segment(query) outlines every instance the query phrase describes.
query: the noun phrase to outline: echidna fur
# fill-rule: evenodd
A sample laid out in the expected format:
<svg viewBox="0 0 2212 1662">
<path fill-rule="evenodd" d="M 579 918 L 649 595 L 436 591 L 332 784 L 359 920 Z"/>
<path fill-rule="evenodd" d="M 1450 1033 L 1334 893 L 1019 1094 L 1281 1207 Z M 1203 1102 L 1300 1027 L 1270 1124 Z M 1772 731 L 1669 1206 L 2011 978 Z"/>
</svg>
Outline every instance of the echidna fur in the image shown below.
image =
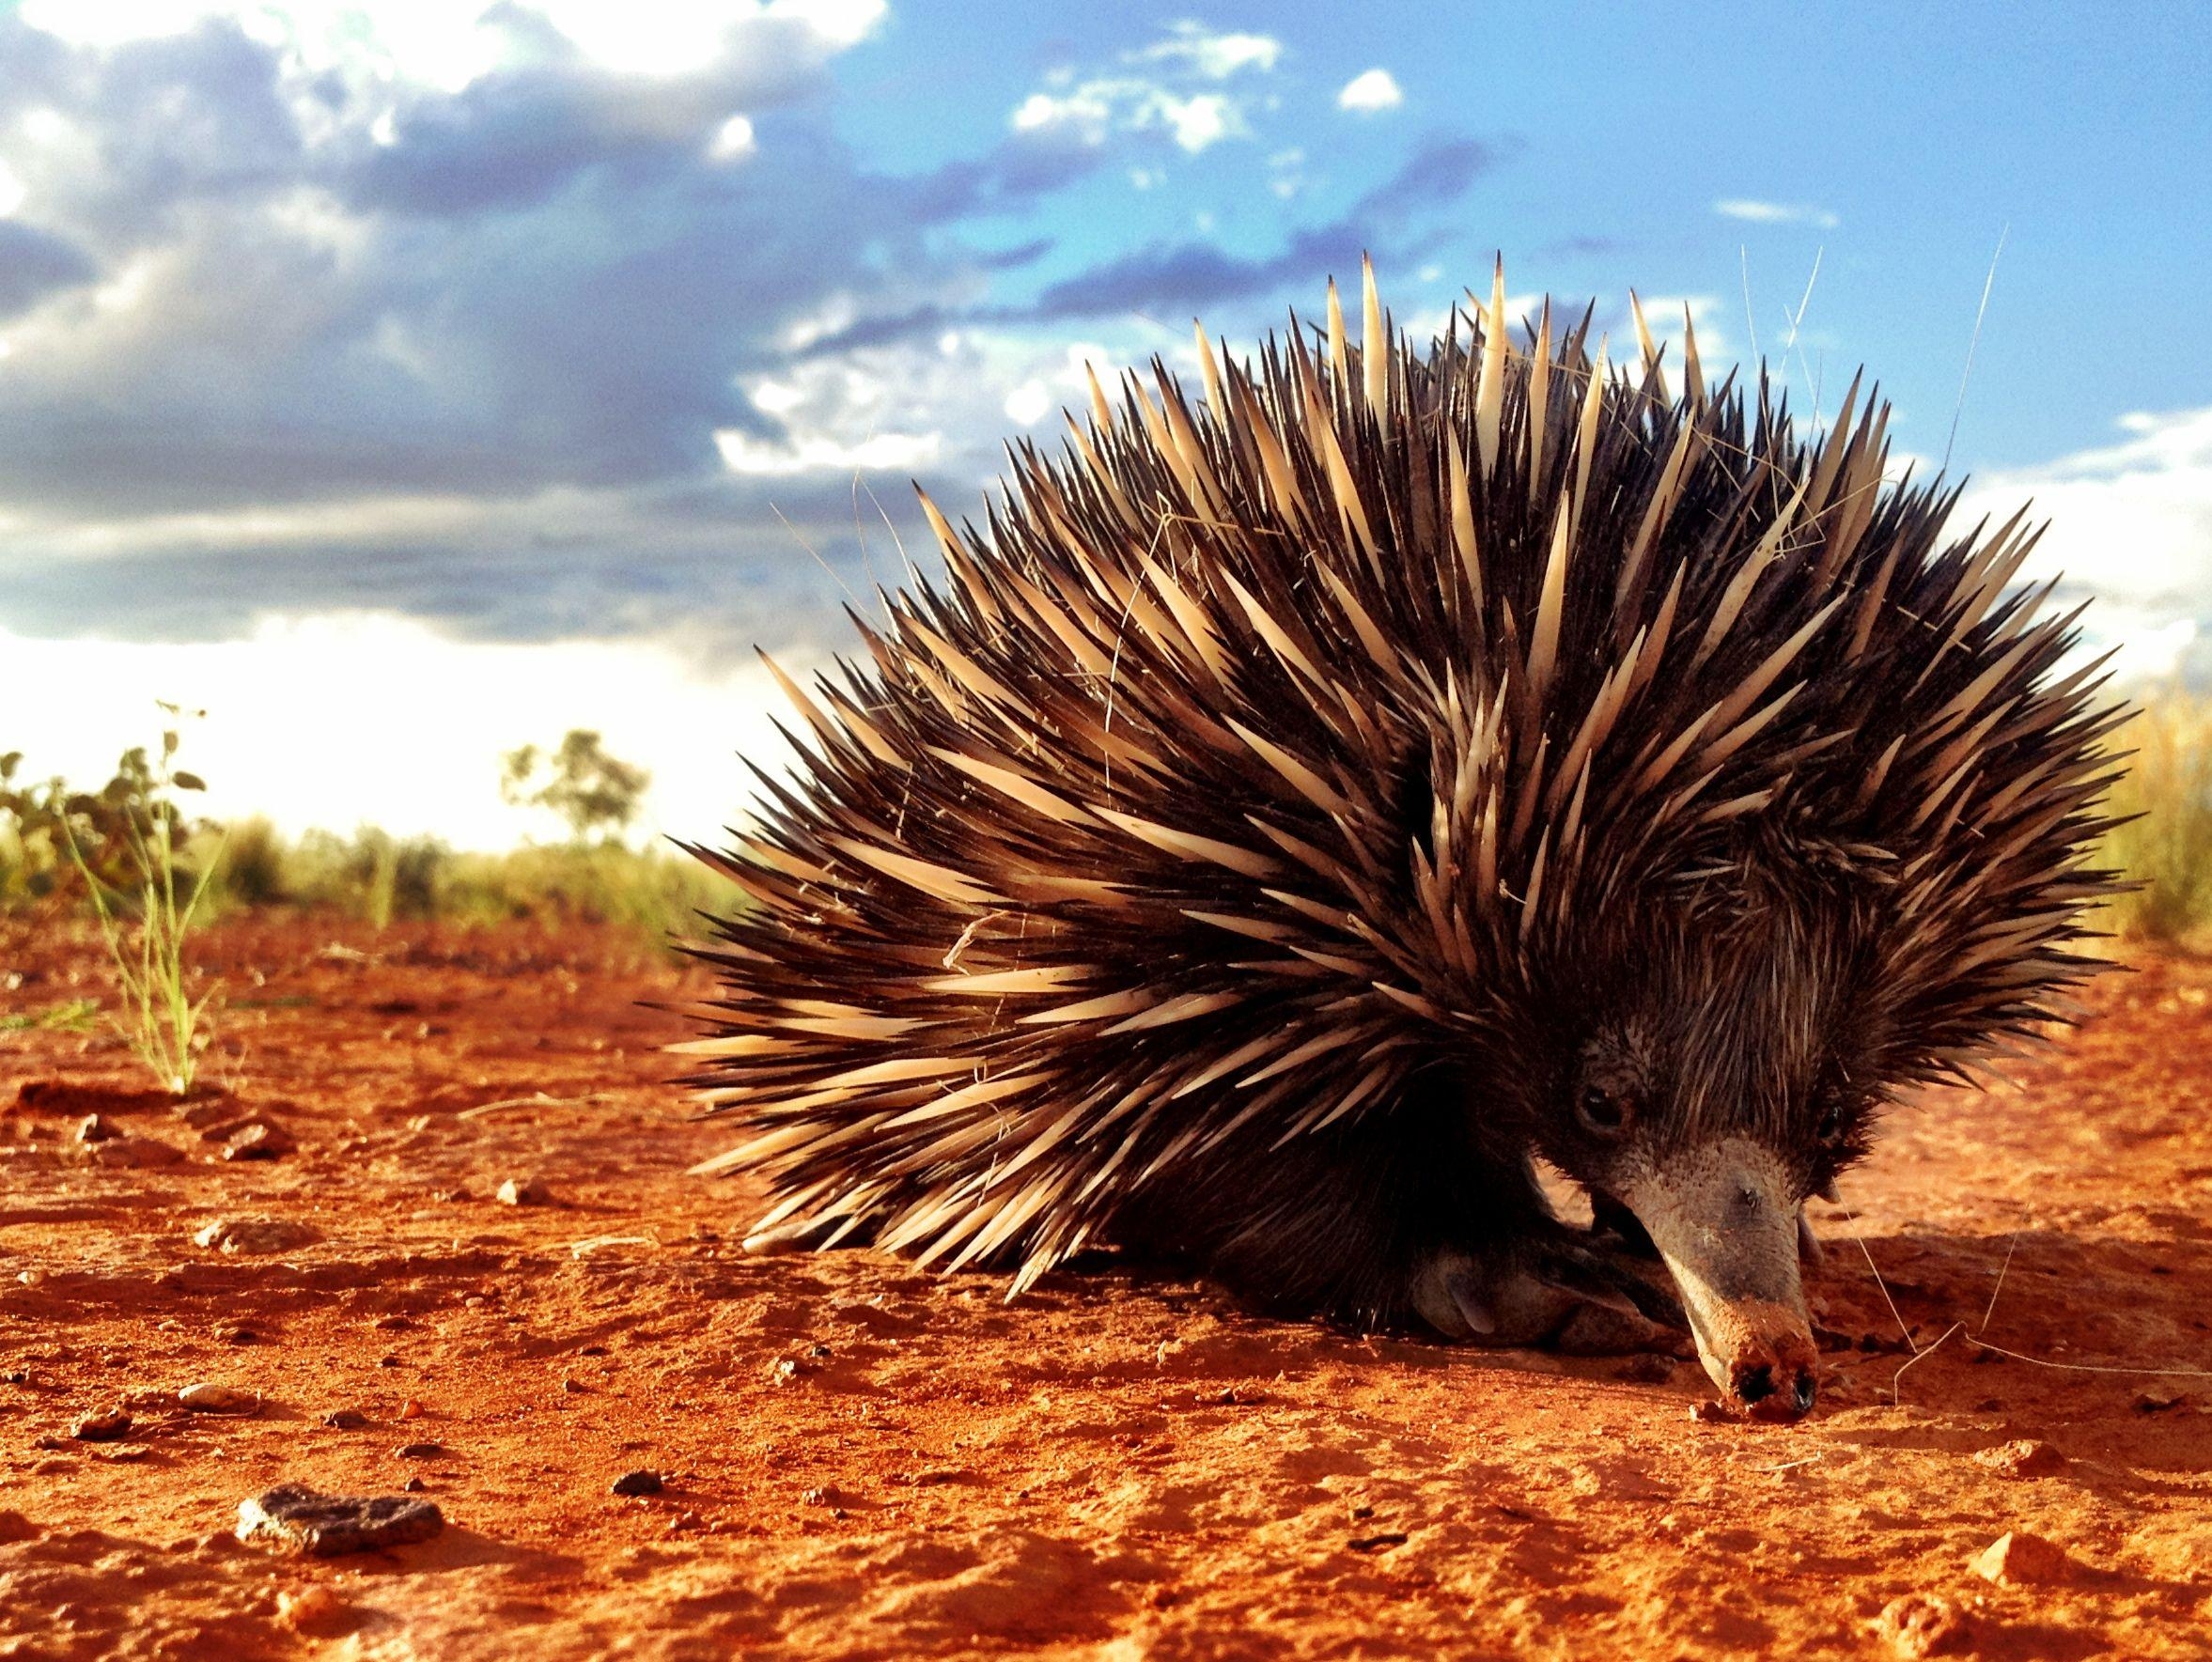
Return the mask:
<svg viewBox="0 0 2212 1662">
<path fill-rule="evenodd" d="M 1531 1174 L 1538 1154 L 1663 1236 L 1682 1205 L 1740 1209 L 1680 1225 L 1722 1257 L 1761 1244 L 1865 1149 L 1878 1109 L 1909 1085 L 1949 1080 L 2068 1013 L 2084 909 L 2113 882 L 2090 865 L 2117 709 L 2094 664 L 2061 674 L 2078 631 L 2014 583 L 2037 527 L 1947 532 L 1957 489 L 1886 477 L 1888 408 L 1852 389 L 1826 428 L 1802 437 L 1771 387 L 1707 389 L 1686 318 L 1677 392 L 1637 312 L 1641 370 L 1612 368 L 1581 320 L 1507 340 L 1502 266 L 1492 290 L 1424 355 L 1390 327 L 1367 272 L 1361 339 L 1348 338 L 1332 284 L 1326 335 L 1291 332 L 1240 365 L 1199 337 L 1201 404 L 1159 362 L 1093 407 L 1057 457 L 1020 443 L 1004 500 L 959 532 L 924 497 L 950 574 L 890 598 L 884 626 L 854 618 L 873 660 L 803 690 L 776 671 L 811 732 L 800 778 L 763 776 L 759 822 L 711 861 L 749 897 L 702 950 L 723 979 L 693 1083 L 746 1137 L 703 1169 L 751 1172 L 774 1201 L 756 1230 L 821 1246 L 869 1241 L 935 1265 L 1009 1267 L 1015 1292 L 1087 1243 L 1174 1251 L 1268 1306 L 1368 1325 L 1423 1321 L 1458 1337 L 1604 1346 L 1622 1286 L 1551 1214 Z M 1796 1269 L 1690 1266 L 1659 1239 L 1677 1278 L 1803 1328 Z M 1731 1345 L 1765 1368 L 1775 1355 L 1704 1321 L 1690 1300 L 1698 1344 L 1725 1390 Z"/>
</svg>

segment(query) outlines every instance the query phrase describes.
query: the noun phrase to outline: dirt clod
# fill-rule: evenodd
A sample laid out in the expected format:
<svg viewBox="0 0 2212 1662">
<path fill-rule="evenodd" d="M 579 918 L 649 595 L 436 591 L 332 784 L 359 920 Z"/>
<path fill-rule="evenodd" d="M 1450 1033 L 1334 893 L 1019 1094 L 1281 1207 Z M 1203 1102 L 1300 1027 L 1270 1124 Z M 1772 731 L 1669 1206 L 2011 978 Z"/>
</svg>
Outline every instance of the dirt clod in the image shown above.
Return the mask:
<svg viewBox="0 0 2212 1662">
<path fill-rule="evenodd" d="M 119 1440 L 131 1432 L 133 1422 L 128 1412 L 118 1408 L 88 1414 L 79 1419 L 71 1428 L 70 1436 L 80 1441 L 92 1442 L 110 1442 Z"/>
<path fill-rule="evenodd" d="M 2068 1463 L 2064 1455 L 2047 1442 L 2032 1438 L 2022 1438 L 1976 1452 L 1972 1457 L 1979 1464 L 2004 1476 L 2019 1478 L 2048 1476 L 2064 1470 Z"/>
<path fill-rule="evenodd" d="M 94 1166 L 122 1169 L 158 1168 L 181 1163 L 187 1157 L 182 1150 L 159 1139 L 136 1135 L 122 1135 L 90 1142 L 87 1146 L 87 1157 Z"/>
<path fill-rule="evenodd" d="M 610 1489 L 614 1495 L 625 1497 L 640 1497 L 656 1495 L 662 1492 L 664 1486 L 662 1477 L 655 1470 L 641 1468 L 625 1472 L 614 1480 Z"/>
<path fill-rule="evenodd" d="M 210 1222 L 192 1235 L 195 1246 L 235 1255 L 257 1255 L 287 1251 L 313 1243 L 321 1237 L 313 1228 L 298 1221 L 278 1219 L 239 1219 Z"/>
<path fill-rule="evenodd" d="M 339 1625 L 348 1612 L 343 1600 L 330 1587 L 318 1585 L 296 1591 L 279 1592 L 277 1603 L 278 1620 L 295 1630 L 307 1633 L 330 1630 Z"/>
<path fill-rule="evenodd" d="M 1882 1609 L 1876 1624 L 1877 1634 L 1887 1641 L 1895 1654 L 1911 1662 L 1926 1657 L 1959 1654 L 1972 1649 L 1973 1636 L 1970 1623 L 1962 1611 L 1949 1599 L 1937 1594 L 1911 1593 L 1893 1598 Z"/>
</svg>

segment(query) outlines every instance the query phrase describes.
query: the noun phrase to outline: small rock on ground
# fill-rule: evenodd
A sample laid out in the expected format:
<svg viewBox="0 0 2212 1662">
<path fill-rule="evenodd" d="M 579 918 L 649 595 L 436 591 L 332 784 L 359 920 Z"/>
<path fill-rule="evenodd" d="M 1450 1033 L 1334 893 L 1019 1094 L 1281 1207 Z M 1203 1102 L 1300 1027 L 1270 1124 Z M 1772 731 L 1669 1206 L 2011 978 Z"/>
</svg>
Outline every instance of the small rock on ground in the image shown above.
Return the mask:
<svg viewBox="0 0 2212 1662">
<path fill-rule="evenodd" d="M 261 1407 L 261 1398 L 254 1392 L 215 1383 L 199 1382 L 184 1387 L 177 1392 L 177 1400 L 179 1405 L 195 1412 L 239 1416 L 255 1414 Z"/>
<path fill-rule="evenodd" d="M 1987 1581 L 2005 1586 L 2062 1583 L 2071 1578 L 2074 1565 L 2062 1547 L 2040 1537 L 2018 1531 L 2007 1531 L 1974 1560 L 1971 1568 Z"/>
<path fill-rule="evenodd" d="M 282 1219 L 238 1219 L 210 1222 L 192 1236 L 195 1245 L 230 1254 L 252 1255 L 285 1250 L 313 1243 L 320 1238 L 319 1233 L 304 1225 Z"/>
<path fill-rule="evenodd" d="M 286 1483 L 240 1503 L 236 1534 L 240 1541 L 273 1540 L 312 1556 L 326 1557 L 418 1543 L 433 1538 L 445 1525 L 436 1503 L 396 1497 L 354 1497 L 323 1495 L 302 1484 Z"/>
</svg>

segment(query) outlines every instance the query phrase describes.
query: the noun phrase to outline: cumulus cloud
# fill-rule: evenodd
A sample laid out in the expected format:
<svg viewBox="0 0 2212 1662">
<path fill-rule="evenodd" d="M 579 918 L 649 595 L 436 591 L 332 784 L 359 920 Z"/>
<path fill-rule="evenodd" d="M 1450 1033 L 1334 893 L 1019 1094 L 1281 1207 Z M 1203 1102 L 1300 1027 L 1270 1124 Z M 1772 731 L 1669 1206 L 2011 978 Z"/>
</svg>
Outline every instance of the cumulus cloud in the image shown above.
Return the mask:
<svg viewBox="0 0 2212 1662">
<path fill-rule="evenodd" d="M 0 247 L 0 629 L 173 642 L 248 637 L 270 616 L 404 614 L 486 642 L 668 635 L 734 650 L 749 638 L 802 642 L 850 590 L 896 570 L 871 492 L 906 529 L 905 481 L 915 473 L 957 513 L 998 473 L 1001 436 L 1084 399 L 1064 342 L 1072 318 L 1104 365 L 1139 361 L 1158 345 L 1136 311 L 1243 303 L 1264 320 L 1279 289 L 1354 266 L 1361 248 L 1409 265 L 1492 156 L 1472 141 L 1431 138 L 1391 178 L 1328 218 L 1254 247 L 1169 240 L 1123 255 L 1063 256 L 1034 212 L 1050 196 L 1142 167 L 1160 179 L 1262 121 L 1283 51 L 1270 37 L 1177 25 L 1090 73 L 1048 77 L 1036 115 L 980 149 L 907 175 L 876 171 L 837 135 L 834 63 L 881 21 L 880 0 L 640 0 L 616 14 L 580 0 L 511 0 L 485 8 L 398 0 L 365 15 L 351 0 L 117 0 L 95 8 L 39 0 L 0 18 L 0 145 L 8 157 Z M 1258 186 L 1267 151 L 1240 153 Z"/>
<path fill-rule="evenodd" d="M 2021 575 L 2027 581 L 2061 578 L 2060 599 L 2095 598 L 2082 623 L 2095 644 L 2121 647 L 2115 667 L 2124 676 L 2147 677 L 2179 674 L 2199 687 L 2212 682 L 2212 407 L 2159 414 L 2139 413 L 2123 418 L 2119 442 L 2063 457 L 2046 464 L 1980 474 L 1963 500 L 1955 522 L 1963 527 L 1986 515 L 1999 523 L 2027 502 L 2048 525 Z"/>
<path fill-rule="evenodd" d="M 1340 90 L 1336 101 L 1339 108 L 1361 115 L 1371 115 L 1397 107 L 1403 103 L 1403 92 L 1394 76 L 1386 69 L 1375 68 L 1357 75 Z"/>
<path fill-rule="evenodd" d="M 1279 39 L 1255 33 L 1210 31 L 1193 21 L 1173 23 L 1166 39 L 1125 55 L 1132 62 L 1180 62 L 1210 80 L 1226 80 L 1247 67 L 1267 71 L 1274 68 L 1283 51 Z"/>
<path fill-rule="evenodd" d="M 1226 138 L 1250 136 L 1250 95 L 1220 87 L 1247 70 L 1271 71 L 1281 54 L 1281 43 L 1269 36 L 1245 33 L 1215 33 L 1188 22 L 1173 24 L 1163 39 L 1122 54 L 1119 71 L 1083 76 L 1065 66 L 1047 75 L 1045 86 L 1027 95 L 1009 115 L 1010 126 L 1017 134 L 1094 151 L 1116 133 L 1164 133 L 1187 154 L 1195 154 Z"/>
<path fill-rule="evenodd" d="M 1752 223 L 1802 225 L 1823 229 L 1834 229 L 1840 225 L 1840 217 L 1832 211 L 1811 206 L 1774 203 L 1761 200 L 1737 198 L 1718 200 L 1713 205 L 1713 211 L 1721 216 Z"/>
</svg>

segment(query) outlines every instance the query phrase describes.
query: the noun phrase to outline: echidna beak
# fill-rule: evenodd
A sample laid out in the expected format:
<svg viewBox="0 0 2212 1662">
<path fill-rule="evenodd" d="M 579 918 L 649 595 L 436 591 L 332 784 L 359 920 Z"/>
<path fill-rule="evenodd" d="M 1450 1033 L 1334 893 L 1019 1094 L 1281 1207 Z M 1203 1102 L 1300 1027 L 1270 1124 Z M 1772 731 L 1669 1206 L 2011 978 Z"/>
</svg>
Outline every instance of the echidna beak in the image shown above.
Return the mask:
<svg viewBox="0 0 2212 1662">
<path fill-rule="evenodd" d="M 1677 1284 L 1706 1371 L 1731 1407 L 1758 1420 L 1789 1422 L 1805 1417 L 1816 1396 L 1815 1348 L 1799 1280 L 1801 1211 L 1780 1160 L 1759 1145 L 1741 1139 L 1725 1139 L 1670 1157 L 1628 1187 L 1624 1199 L 1647 1231 Z"/>
</svg>

